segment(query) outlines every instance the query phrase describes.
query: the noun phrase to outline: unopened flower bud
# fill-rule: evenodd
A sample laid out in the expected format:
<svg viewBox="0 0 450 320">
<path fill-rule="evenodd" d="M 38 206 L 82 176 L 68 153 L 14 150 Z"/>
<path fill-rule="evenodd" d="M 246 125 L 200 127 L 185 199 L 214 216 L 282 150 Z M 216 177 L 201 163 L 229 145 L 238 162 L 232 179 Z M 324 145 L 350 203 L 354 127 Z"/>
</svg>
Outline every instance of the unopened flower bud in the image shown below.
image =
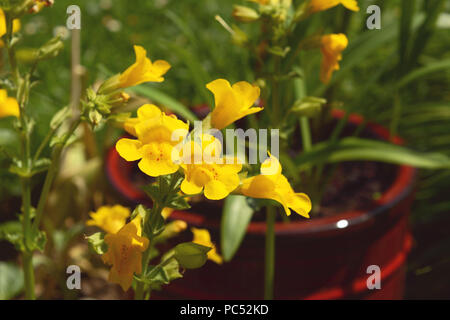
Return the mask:
<svg viewBox="0 0 450 320">
<path fill-rule="evenodd" d="M 233 8 L 232 16 L 238 21 L 243 22 L 252 22 L 258 20 L 260 16 L 256 11 L 248 7 L 237 5 L 236 4 Z"/>
<path fill-rule="evenodd" d="M 42 60 L 50 58 L 56 57 L 59 53 L 64 47 L 64 45 L 59 36 L 56 36 L 50 40 L 41 47 L 38 50 L 36 54 L 36 59 L 38 60 Z"/>
</svg>

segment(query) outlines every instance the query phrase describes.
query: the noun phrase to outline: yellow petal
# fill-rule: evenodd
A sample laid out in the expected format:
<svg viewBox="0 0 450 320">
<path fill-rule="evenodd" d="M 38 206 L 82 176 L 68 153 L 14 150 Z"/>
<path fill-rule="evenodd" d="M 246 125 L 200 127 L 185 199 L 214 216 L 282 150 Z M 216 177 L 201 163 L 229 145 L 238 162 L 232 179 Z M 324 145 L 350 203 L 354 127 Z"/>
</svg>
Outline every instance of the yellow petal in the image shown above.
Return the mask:
<svg viewBox="0 0 450 320">
<path fill-rule="evenodd" d="M 136 134 L 135 126 L 139 123 L 139 119 L 135 118 L 128 118 L 124 123 L 124 129 L 130 134 L 136 137 L 137 137 L 137 132 Z"/>
<path fill-rule="evenodd" d="M 165 79 L 161 76 L 171 67 L 168 63 L 162 60 L 158 60 L 156 64 L 152 64 L 151 60 L 146 57 L 146 51 L 143 47 L 139 46 L 134 46 L 134 49 L 136 57 L 136 62 L 123 72 L 119 77 L 120 87 L 124 88 L 134 86 L 140 84 L 144 82 L 161 82 Z"/>
<path fill-rule="evenodd" d="M 101 228 L 108 233 L 117 233 L 125 224 L 127 219 L 131 213 L 129 209 L 125 207 L 118 205 L 113 206 L 103 206 L 99 208 L 96 212 L 91 212 L 90 215 L 92 219 L 87 221 L 85 225 L 92 226 L 97 226 Z"/>
<path fill-rule="evenodd" d="M 163 60 L 156 60 L 153 64 L 153 72 L 160 77 L 166 73 L 171 67 L 171 66 L 167 61 Z M 162 80 L 164 80 L 163 77 Z"/>
<path fill-rule="evenodd" d="M 309 4 L 310 12 L 314 13 L 315 12 L 323 11 L 331 8 L 334 7 L 340 3 L 340 1 L 338 0 L 311 0 Z"/>
<path fill-rule="evenodd" d="M 129 161 L 135 161 L 141 159 L 143 155 L 142 150 L 142 143 L 138 140 L 123 138 L 116 143 L 116 149 L 120 156 L 126 160 Z"/>
<path fill-rule="evenodd" d="M 231 86 L 229 82 L 227 80 L 223 79 L 218 79 L 211 82 L 206 85 L 206 88 L 212 92 L 214 96 L 215 102 L 216 107 L 223 104 L 223 102 L 228 94 L 229 94 L 231 90 Z"/>
<path fill-rule="evenodd" d="M 260 95 L 260 88 L 257 86 L 251 85 L 250 83 L 243 81 L 241 81 L 234 84 L 233 84 L 232 88 L 237 95 L 237 100 L 242 101 L 243 107 L 244 105 L 246 109 L 247 108 L 251 107 L 259 97 Z"/>
<path fill-rule="evenodd" d="M 20 109 L 17 101 L 15 98 L 9 97 L 7 95 L 7 91 L 3 89 L 0 89 L 0 118 L 5 117 L 12 116 L 19 117 L 20 115 Z"/>
<path fill-rule="evenodd" d="M 302 193 L 295 193 L 294 197 L 292 197 L 289 201 L 289 205 L 294 211 L 303 216 L 307 218 L 309 218 L 309 212 L 310 212 L 312 208 L 312 204 L 310 199 L 306 194 Z"/>
<path fill-rule="evenodd" d="M 329 35 L 322 36 L 321 41 L 321 51 L 323 56 L 321 66 L 320 77 L 321 81 L 325 83 L 329 82 L 334 71 L 339 69 L 339 62 L 342 58 L 342 51 L 346 48 L 348 44 L 348 40 L 345 34 L 331 34 Z"/>
<path fill-rule="evenodd" d="M 256 86 L 244 81 L 238 82 L 231 86 L 227 80 L 223 79 L 217 79 L 207 84 L 207 88 L 214 94 L 215 102 L 215 107 L 211 114 L 211 123 L 214 128 L 220 129 L 224 128 L 235 121 L 240 119 L 250 114 L 258 112 L 262 110 L 262 108 L 252 108 L 253 104 L 258 98 L 261 90 Z"/>
<path fill-rule="evenodd" d="M 179 167 L 179 165 L 175 163 L 178 159 L 172 159 L 172 154 L 173 146 L 168 143 L 152 143 L 145 145 L 142 149 L 143 154 L 141 160 L 138 165 L 141 171 L 150 176 L 155 177 L 162 175 L 165 175 L 173 173 L 177 171 Z"/>
<path fill-rule="evenodd" d="M 185 177 L 180 187 L 182 192 L 183 192 L 186 194 L 196 194 L 200 193 L 203 189 L 203 186 L 200 186 L 196 184 L 192 181 L 190 181 Z"/>
<path fill-rule="evenodd" d="M 218 264 L 222 264 L 223 263 L 223 259 L 217 252 L 215 245 L 212 243 L 209 231 L 206 229 L 194 228 L 194 226 L 191 230 L 194 236 L 192 242 L 195 243 L 211 248 L 207 255 L 209 259 Z"/>
<path fill-rule="evenodd" d="M 106 253 L 102 255 L 102 260 L 106 263 L 112 265 L 109 276 L 110 281 L 120 284 L 124 291 L 128 290 L 132 282 L 134 273 L 139 274 L 142 272 L 142 253 L 147 249 L 149 242 L 147 238 L 141 236 L 141 217 L 138 215 L 137 217 L 123 227 L 115 234 L 107 234 L 105 237 L 105 241 L 108 245 L 108 249 Z"/>
<path fill-rule="evenodd" d="M 160 116 L 162 112 L 161 111 L 156 105 L 152 104 L 143 104 L 137 111 L 137 115 L 139 120 L 145 120 L 153 118 L 158 117 Z"/>
<path fill-rule="evenodd" d="M 348 9 L 354 11 L 359 11 L 360 9 L 356 0 L 341 0 L 341 3 Z"/>
<path fill-rule="evenodd" d="M 222 182 L 218 180 L 210 180 L 205 186 L 204 194 L 206 198 L 207 198 L 211 200 L 219 200 L 224 198 L 230 193 Z"/>
</svg>

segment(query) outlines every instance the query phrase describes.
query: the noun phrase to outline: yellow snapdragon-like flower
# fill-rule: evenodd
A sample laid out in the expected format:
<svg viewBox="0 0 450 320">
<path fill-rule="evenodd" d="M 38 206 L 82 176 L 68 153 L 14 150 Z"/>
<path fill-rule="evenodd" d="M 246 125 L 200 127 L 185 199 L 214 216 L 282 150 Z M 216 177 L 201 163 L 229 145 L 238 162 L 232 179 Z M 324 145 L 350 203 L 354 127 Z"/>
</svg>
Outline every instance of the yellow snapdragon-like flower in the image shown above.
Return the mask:
<svg viewBox="0 0 450 320">
<path fill-rule="evenodd" d="M 339 61 L 342 60 L 342 51 L 346 48 L 348 44 L 348 40 L 345 34 L 332 34 L 326 35 L 321 37 L 321 44 L 322 60 L 320 74 L 320 78 L 323 83 L 327 83 L 330 81 L 332 74 L 335 70 L 340 70 Z"/>
<path fill-rule="evenodd" d="M 7 92 L 6 90 L 2 89 L 0 89 L 0 118 L 11 116 L 19 117 L 20 115 L 20 109 L 18 103 L 16 99 L 12 97 L 8 97 Z"/>
<path fill-rule="evenodd" d="M 6 21 L 5 15 L 3 10 L 0 7 L 0 37 L 2 37 L 6 34 L 7 30 Z M 20 30 L 21 25 L 19 19 L 14 19 L 13 22 L 13 31 L 14 33 Z M 3 46 L 3 41 L 2 44 Z"/>
<path fill-rule="evenodd" d="M 177 171 L 179 167 L 177 155 L 173 148 L 184 139 L 188 132 L 189 126 L 174 115 L 167 115 L 154 105 L 146 104 L 138 109 L 138 115 L 137 119 L 131 119 L 126 122 L 125 127 L 128 132 L 136 136 L 136 139 L 121 138 L 116 145 L 116 149 L 122 158 L 128 161 L 132 161 L 141 160 L 138 164 L 141 171 L 150 176 L 156 177 L 173 173 Z"/>
<path fill-rule="evenodd" d="M 91 212 L 90 215 L 92 219 L 87 221 L 85 225 L 92 226 L 97 226 L 99 227 L 108 233 L 117 233 L 125 224 L 127 219 L 131 213 L 129 209 L 120 205 L 115 205 L 113 206 L 103 206 L 99 208 L 96 212 Z"/>
<path fill-rule="evenodd" d="M 227 196 L 239 186 L 240 181 L 238 173 L 242 169 L 242 165 L 237 163 L 237 159 L 232 159 L 231 163 L 227 163 L 227 158 L 220 158 L 221 143 L 213 136 L 204 133 L 201 137 L 201 142 L 194 141 L 187 145 L 188 148 L 183 148 L 183 154 L 182 167 L 185 173 L 185 177 L 181 185 L 181 190 L 187 194 L 196 194 L 204 190 L 205 197 L 212 200 L 220 200 Z M 187 163 L 185 153 L 189 147 L 189 163 Z"/>
<path fill-rule="evenodd" d="M 312 207 L 309 197 L 303 193 L 295 193 L 286 177 L 281 173 L 282 169 L 281 165 L 276 157 L 270 156 L 261 166 L 261 174 L 243 180 L 240 190 L 242 194 L 249 197 L 274 200 L 280 203 L 288 216 L 291 214 L 291 209 L 303 216 L 309 218 L 309 213 Z"/>
<path fill-rule="evenodd" d="M 223 262 L 223 258 L 217 253 L 216 246 L 212 243 L 210 234 L 208 230 L 206 229 L 201 229 L 192 227 L 191 230 L 194 236 L 192 242 L 201 245 L 212 248 L 211 249 L 207 254 L 208 258 L 208 259 L 218 264 L 222 264 Z"/>
<path fill-rule="evenodd" d="M 218 79 L 211 82 L 206 85 L 207 89 L 211 91 L 214 95 L 215 101 L 215 107 L 211 114 L 211 125 L 219 130 L 226 127 L 235 121 L 240 119 L 246 116 L 263 110 L 261 107 L 253 107 L 260 94 L 260 88 L 244 81 L 238 82 L 232 85 L 225 79 Z"/>
<path fill-rule="evenodd" d="M 162 60 L 157 60 L 153 63 L 146 55 L 146 51 L 143 47 L 135 45 L 134 49 L 136 57 L 136 62 L 132 65 L 119 76 L 120 87 L 124 88 L 134 86 L 146 82 L 160 82 L 164 81 L 163 75 L 171 68 L 170 64 L 166 61 Z"/>
<path fill-rule="evenodd" d="M 359 9 L 358 4 L 356 0 L 311 0 L 309 4 L 309 11 L 312 13 L 323 11 L 327 10 L 340 4 L 341 4 L 348 9 L 354 11 L 359 11 Z"/>
<path fill-rule="evenodd" d="M 102 260 L 107 264 L 112 265 L 109 275 L 109 281 L 119 284 L 125 292 L 131 287 L 134 273 L 139 274 L 142 272 L 142 254 L 147 248 L 149 244 L 149 240 L 146 238 L 141 236 L 142 232 L 141 225 L 141 218 L 139 215 L 123 227 L 116 233 L 108 233 L 104 239 L 108 246 L 108 249 L 106 253 L 102 255 Z"/>
</svg>

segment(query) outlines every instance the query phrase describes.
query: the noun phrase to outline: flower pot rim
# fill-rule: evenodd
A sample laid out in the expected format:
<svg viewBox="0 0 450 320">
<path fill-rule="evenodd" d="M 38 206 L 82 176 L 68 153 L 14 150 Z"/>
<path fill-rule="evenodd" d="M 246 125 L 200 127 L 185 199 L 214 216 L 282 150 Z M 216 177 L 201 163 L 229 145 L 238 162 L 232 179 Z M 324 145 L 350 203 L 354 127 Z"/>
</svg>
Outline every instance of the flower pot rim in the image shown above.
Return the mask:
<svg viewBox="0 0 450 320">
<path fill-rule="evenodd" d="M 417 173 L 417 169 L 404 165 L 399 165 L 397 171 L 395 180 L 389 187 L 374 203 L 374 207 L 369 210 L 350 210 L 327 217 L 304 219 L 287 223 L 278 221 L 275 226 L 275 232 L 279 235 L 303 234 L 310 236 L 322 236 L 326 234 L 333 234 L 357 230 L 372 225 L 379 216 L 389 213 L 390 209 L 396 205 L 413 192 L 413 183 Z M 119 169 L 118 164 L 121 159 L 113 146 L 107 154 L 107 164 L 106 169 L 108 178 L 114 187 L 127 198 L 136 203 L 148 202 L 143 192 L 131 183 L 127 178 L 127 174 L 131 171 L 132 167 Z M 177 211 L 172 212 L 171 219 L 185 220 L 189 225 L 206 228 L 212 230 L 220 230 L 220 221 L 209 219 L 202 215 L 189 211 Z M 365 126 L 381 138 L 401 146 L 404 141 L 398 136 L 390 138 L 389 130 L 378 124 L 368 121 Z M 266 231 L 266 222 L 250 222 L 246 233 L 256 235 L 264 235 Z M 357 125 L 363 123 L 364 119 L 361 115 L 351 113 L 348 118 L 349 122 Z M 342 118 L 346 113 L 342 110 L 333 109 L 332 114 L 335 118 Z"/>
</svg>

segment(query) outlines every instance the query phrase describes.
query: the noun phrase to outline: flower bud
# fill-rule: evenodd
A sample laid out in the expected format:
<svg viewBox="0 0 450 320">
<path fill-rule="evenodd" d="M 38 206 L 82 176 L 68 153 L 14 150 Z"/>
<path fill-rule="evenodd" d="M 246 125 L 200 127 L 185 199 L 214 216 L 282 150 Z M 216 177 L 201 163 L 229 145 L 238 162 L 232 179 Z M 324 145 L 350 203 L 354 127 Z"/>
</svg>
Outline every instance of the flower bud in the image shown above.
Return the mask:
<svg viewBox="0 0 450 320">
<path fill-rule="evenodd" d="M 235 5 L 233 8 L 232 16 L 238 21 L 243 22 L 252 22 L 258 20 L 260 16 L 256 11 L 248 7 L 243 6 L 239 5 Z"/>
<path fill-rule="evenodd" d="M 40 47 L 36 53 L 36 59 L 38 60 L 42 60 L 50 58 L 56 57 L 59 53 L 64 47 L 64 45 L 59 36 L 53 38 L 46 43 L 41 47 Z"/>
</svg>

